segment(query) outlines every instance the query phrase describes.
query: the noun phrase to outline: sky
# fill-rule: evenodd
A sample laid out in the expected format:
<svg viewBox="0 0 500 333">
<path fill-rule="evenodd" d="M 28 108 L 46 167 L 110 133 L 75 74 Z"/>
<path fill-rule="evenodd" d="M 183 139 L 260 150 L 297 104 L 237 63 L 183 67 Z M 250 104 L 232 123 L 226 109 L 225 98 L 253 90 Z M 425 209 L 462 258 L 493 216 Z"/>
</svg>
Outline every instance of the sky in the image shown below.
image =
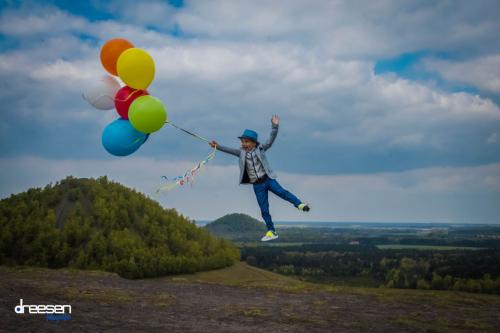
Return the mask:
<svg viewBox="0 0 500 333">
<path fill-rule="evenodd" d="M 286 0 L 267 1 L 127 1 L 0 1 L 0 198 L 63 179 L 70 174 L 76 177 L 107 177 L 135 189 L 192 219 L 210 220 L 235 211 L 261 218 L 251 185 L 238 185 L 238 159 L 221 152 L 202 170 L 193 185 L 157 195 L 156 189 L 164 184 L 163 175 L 172 178 L 193 167 L 211 151 L 208 145 L 168 126 L 151 135 L 148 141 L 133 155 L 118 158 L 107 153 L 100 143 L 103 128 L 119 116 L 114 110 L 102 111 L 93 108 L 81 98 L 82 91 L 106 73 L 99 61 L 100 47 L 111 38 L 124 38 L 148 52 L 155 60 L 156 76 L 148 91 L 164 102 L 170 121 L 227 146 L 239 147 L 238 137 L 246 127 L 257 131 L 262 142 L 269 136 L 272 114 L 281 116 L 279 136 L 267 155 L 281 185 L 312 206 L 307 214 L 270 194 L 271 214 L 276 221 L 344 221 L 500 223 L 500 4 L 496 1 L 322 1 Z"/>
</svg>

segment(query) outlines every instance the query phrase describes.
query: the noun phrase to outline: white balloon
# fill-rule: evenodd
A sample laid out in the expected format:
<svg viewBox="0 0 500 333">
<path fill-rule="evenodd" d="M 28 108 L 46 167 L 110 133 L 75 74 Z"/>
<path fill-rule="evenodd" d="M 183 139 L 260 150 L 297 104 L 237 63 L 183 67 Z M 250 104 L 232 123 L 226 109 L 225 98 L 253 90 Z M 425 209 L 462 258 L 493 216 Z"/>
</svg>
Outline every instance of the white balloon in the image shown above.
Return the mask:
<svg viewBox="0 0 500 333">
<path fill-rule="evenodd" d="M 85 100 L 96 109 L 105 110 L 109 110 L 115 108 L 114 99 L 116 94 L 121 87 L 119 83 L 116 79 L 111 76 L 107 75 L 102 75 L 97 81 L 89 83 L 86 87 L 82 95 Z"/>
</svg>

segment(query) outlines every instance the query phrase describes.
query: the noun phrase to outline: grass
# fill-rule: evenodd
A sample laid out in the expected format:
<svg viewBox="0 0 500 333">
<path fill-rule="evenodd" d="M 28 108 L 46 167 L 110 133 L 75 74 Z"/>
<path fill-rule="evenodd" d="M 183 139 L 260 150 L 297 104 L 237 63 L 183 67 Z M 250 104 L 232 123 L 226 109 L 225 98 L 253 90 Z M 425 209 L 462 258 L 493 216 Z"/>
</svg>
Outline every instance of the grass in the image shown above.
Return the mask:
<svg viewBox="0 0 500 333">
<path fill-rule="evenodd" d="M 424 290 L 347 286 L 336 284 L 320 284 L 299 280 L 295 278 L 286 276 L 268 271 L 249 265 L 244 262 L 238 262 L 232 266 L 216 270 L 158 278 L 174 282 L 201 283 L 212 283 L 230 285 L 244 287 L 261 287 L 299 293 L 313 291 L 324 292 L 353 294 L 374 296 L 383 301 L 390 302 L 402 302 L 412 304 L 418 304 L 424 302 L 438 306 L 451 307 L 459 306 L 464 304 L 478 306 L 495 303 L 500 304 L 500 297 L 496 295 L 481 294 L 456 291 Z"/>
<path fill-rule="evenodd" d="M 429 321 L 421 318 L 420 313 L 408 313 L 404 315 L 398 315 L 390 321 L 405 330 L 414 331 L 421 331 L 441 333 L 464 332 L 483 332 L 492 331 L 494 327 L 478 320 L 469 318 L 457 321 L 452 321 L 441 318 L 436 318 L 435 320 Z"/>
<path fill-rule="evenodd" d="M 183 283 L 212 283 L 250 288 L 265 288 L 271 291 L 276 290 L 298 293 L 314 291 L 321 292 L 340 293 L 373 296 L 384 302 L 400 302 L 410 304 L 431 304 L 438 307 L 451 308 L 465 306 L 470 306 L 474 308 L 479 308 L 494 304 L 500 304 L 500 297 L 496 295 L 479 294 L 456 291 L 424 290 L 380 288 L 345 286 L 337 284 L 319 284 L 303 281 L 254 267 L 242 262 L 237 262 L 232 266 L 220 269 L 195 273 L 162 277 L 153 280 Z M 111 290 L 107 298 L 99 292 L 97 285 L 88 285 L 82 290 L 77 290 L 69 286 L 60 286 L 56 289 L 69 296 L 73 297 L 93 299 L 97 301 L 106 299 L 112 301 L 127 301 L 136 296 L 116 290 Z M 44 275 L 51 276 L 55 270 L 60 274 L 69 274 L 82 277 L 89 276 L 110 277 L 118 275 L 106 272 L 69 269 L 61 269 L 53 270 L 44 268 L 28 267 L 1 267 L 7 271 L 20 273 L 29 279 L 33 276 L 43 277 Z M 169 302 L 169 295 L 161 295 L 160 306 Z"/>
<path fill-rule="evenodd" d="M 306 281 L 314 283 L 327 284 L 332 284 L 338 286 L 364 287 L 369 287 L 376 288 L 382 283 L 373 278 L 369 277 L 345 277 L 317 276 L 312 275 L 310 276 L 300 276 L 300 279 Z"/>
<path fill-rule="evenodd" d="M 256 318 L 263 321 L 267 320 L 271 320 L 273 321 L 277 320 L 284 323 L 296 323 L 314 325 L 319 326 L 323 326 L 328 323 L 326 320 L 309 315 L 304 315 L 300 316 L 295 314 L 284 312 L 283 317 L 273 317 L 265 310 L 261 308 L 254 306 L 233 306 L 227 309 L 227 313 L 232 316 L 240 316 Z"/>
<path fill-rule="evenodd" d="M 484 323 L 479 319 L 475 319 L 485 307 L 500 305 L 500 297 L 496 295 L 479 294 L 455 291 L 425 290 L 379 288 L 344 286 L 336 284 L 317 284 L 298 280 L 294 278 L 263 270 L 249 265 L 243 262 L 239 262 L 234 265 L 223 269 L 163 278 L 171 281 L 184 282 L 224 284 L 248 288 L 265 288 L 271 291 L 282 291 L 295 293 L 324 292 L 338 294 L 345 294 L 374 297 L 383 304 L 401 304 L 413 306 L 424 304 L 446 311 L 464 307 L 468 307 L 472 311 L 467 323 L 462 323 L 462 327 L 477 328 L 483 328 Z M 409 328 L 419 324 L 419 318 L 394 318 L 404 327 Z M 439 328 L 435 332 L 446 332 L 445 325 L 453 325 L 443 318 Z M 258 316 L 259 314 L 247 309 L 246 316 Z M 317 300 L 310 305 L 317 307 L 322 305 L 322 300 Z"/>
<path fill-rule="evenodd" d="M 284 323 L 291 322 L 297 323 L 308 324 L 319 326 L 325 326 L 329 323 L 326 320 L 309 316 L 302 316 L 292 315 L 288 314 L 290 315 L 285 315 L 285 317 L 283 321 Z"/>
<path fill-rule="evenodd" d="M 263 287 L 284 290 L 292 292 L 298 292 L 306 288 L 315 285 L 282 275 L 257 268 L 249 265 L 243 262 L 237 262 L 232 266 L 221 269 L 209 271 L 205 271 L 192 274 L 187 274 L 158 278 L 176 282 L 213 283 L 237 286 L 246 287 Z"/>
<path fill-rule="evenodd" d="M 377 245 L 377 248 L 382 249 L 405 249 L 428 250 L 443 250 L 447 251 L 458 250 L 480 250 L 484 248 L 474 247 L 469 247 L 449 246 L 427 245 L 416 245 L 394 244 L 384 244 L 382 245 Z"/>
<path fill-rule="evenodd" d="M 243 315 L 249 317 L 264 317 L 265 315 L 264 311 L 262 309 L 255 307 L 248 307 L 250 308 L 245 308 L 238 311 Z"/>
<path fill-rule="evenodd" d="M 79 287 L 66 287 L 58 288 L 46 286 L 40 291 L 44 294 L 49 295 L 58 294 L 63 296 L 69 299 L 76 299 L 92 301 L 100 303 L 129 303 L 133 301 L 138 296 L 128 291 L 117 290 L 90 288 L 83 289 Z"/>
<path fill-rule="evenodd" d="M 492 305 L 500 305 L 500 297 L 496 295 L 480 294 L 457 291 L 428 290 L 381 288 L 349 287 L 331 285 L 325 288 L 330 292 L 335 293 L 357 294 L 362 295 L 373 296 L 383 303 L 399 303 L 412 305 L 419 304 L 425 304 L 439 308 L 453 309 L 465 306 L 474 309 L 478 309 Z"/>
<path fill-rule="evenodd" d="M 87 276 L 101 277 L 114 276 L 118 276 L 118 274 L 100 270 L 95 270 L 89 269 L 85 270 L 69 267 L 53 269 L 49 268 L 33 266 L 17 265 L 14 266 L 6 265 L 4 266 L 0 266 L 5 268 L 9 271 L 21 273 L 32 274 L 47 275 L 51 275 L 54 270 L 62 274 L 69 274 L 77 276 L 83 273 Z"/>
<path fill-rule="evenodd" d="M 396 305 L 412 310 L 402 313 L 395 313 L 387 316 L 385 320 L 404 331 L 451 332 L 478 331 L 494 331 L 490 320 L 484 317 L 484 310 L 493 306 L 500 307 L 500 297 L 496 295 L 477 294 L 453 291 L 395 289 L 339 286 L 334 284 L 314 284 L 260 269 L 239 261 L 233 266 L 222 269 L 153 279 L 159 281 L 185 283 L 212 283 L 249 288 L 265 288 L 267 297 L 280 297 L 279 291 L 298 293 L 317 293 L 308 303 L 312 311 L 308 316 L 284 309 L 282 321 L 322 327 L 335 318 L 329 317 L 328 322 L 318 314 L 327 303 L 323 297 L 324 293 L 332 293 L 340 296 L 346 294 L 373 300 L 382 307 Z M 161 310 L 175 304 L 175 297 L 163 292 L 153 295 L 143 296 L 136 292 L 112 287 L 101 288 L 98 282 L 87 283 L 87 285 L 69 284 L 54 286 L 51 279 L 45 279 L 45 276 L 51 277 L 55 271 L 59 274 L 74 276 L 76 282 L 85 282 L 85 276 L 102 277 L 115 275 L 110 273 L 61 269 L 55 270 L 40 268 L 0 267 L 3 271 L 17 273 L 27 279 L 38 277 L 38 286 L 43 294 L 64 296 L 69 299 L 78 299 L 100 303 L 133 303 L 139 299 L 148 302 Z M 233 306 L 227 308 L 228 314 L 263 320 L 270 319 L 269 313 L 257 305 Z M 366 319 L 351 323 L 359 330 L 368 329 L 370 324 Z M 429 321 L 429 314 L 436 317 Z M 0 288 L 8 287 L 0 282 Z M 456 309 L 461 309 L 457 316 Z M 139 279 L 134 283 L 140 283 Z"/>
</svg>

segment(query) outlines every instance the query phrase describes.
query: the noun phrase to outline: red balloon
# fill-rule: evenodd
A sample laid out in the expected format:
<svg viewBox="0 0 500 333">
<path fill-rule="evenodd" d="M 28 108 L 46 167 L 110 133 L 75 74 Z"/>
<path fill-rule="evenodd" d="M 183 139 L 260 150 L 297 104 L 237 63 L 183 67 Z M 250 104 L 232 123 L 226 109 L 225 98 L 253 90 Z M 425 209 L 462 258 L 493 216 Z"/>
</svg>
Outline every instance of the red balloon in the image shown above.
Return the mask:
<svg viewBox="0 0 500 333">
<path fill-rule="evenodd" d="M 146 90 L 142 90 L 136 89 L 126 86 L 120 88 L 115 96 L 115 106 L 118 113 L 123 119 L 128 119 L 128 111 L 131 104 L 135 99 L 141 96 L 148 95 L 150 94 Z"/>
</svg>

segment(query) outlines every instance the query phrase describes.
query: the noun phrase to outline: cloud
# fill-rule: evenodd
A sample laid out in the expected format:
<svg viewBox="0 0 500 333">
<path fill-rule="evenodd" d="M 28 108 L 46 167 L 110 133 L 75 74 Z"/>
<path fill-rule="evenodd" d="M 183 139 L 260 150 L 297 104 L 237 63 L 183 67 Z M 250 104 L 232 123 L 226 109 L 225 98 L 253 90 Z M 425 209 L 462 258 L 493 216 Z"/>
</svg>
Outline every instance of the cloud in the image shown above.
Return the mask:
<svg viewBox="0 0 500 333">
<path fill-rule="evenodd" d="M 324 173 L 353 171 L 358 172 L 395 170 L 445 164 L 458 159 L 460 164 L 496 162 L 498 146 L 490 145 L 484 150 L 484 130 L 494 132 L 500 120 L 500 109 L 490 100 L 470 93 L 441 91 L 435 87 L 390 75 L 373 75 L 374 61 L 334 57 L 315 48 L 311 49 L 293 40 L 270 42 L 257 38 L 250 40 L 177 39 L 164 33 L 150 30 L 142 26 L 110 20 L 96 21 L 80 18 L 76 24 L 66 31 L 0 54 L 1 76 L 16 83 L 3 88 L 0 97 L 15 113 L 6 120 L 4 136 L 18 142 L 29 133 L 42 145 L 36 152 L 54 157 L 81 152 L 83 158 L 101 156 L 102 150 L 96 136 L 117 115 L 113 112 L 95 112 L 80 98 L 82 89 L 104 73 L 98 61 L 99 45 L 113 33 L 122 34 L 150 52 L 156 61 L 157 75 L 149 91 L 165 102 L 171 119 L 181 125 L 230 145 L 244 127 L 257 129 L 264 137 L 268 131 L 270 115 L 278 112 L 282 117 L 282 127 L 274 154 L 277 167 L 289 172 Z M 194 148 L 190 140 L 166 130 L 156 136 L 157 145 L 140 151 L 153 155 L 161 153 L 164 147 L 170 147 L 172 159 L 196 158 L 204 148 Z M 4 16 L 19 24 L 23 17 L 53 17 L 51 25 L 62 24 L 76 16 L 52 7 L 41 7 L 32 11 L 8 11 Z M 53 122 L 74 132 L 73 145 L 80 146 L 95 141 L 94 147 L 76 151 L 64 147 L 58 140 L 64 129 L 54 136 Z M 293 146 L 301 161 L 310 162 L 287 163 L 287 146 Z M 16 147 L 20 155 L 33 153 L 29 142 Z M 189 6 L 172 12 L 173 17 L 194 9 Z M 414 157 L 395 159 L 403 150 Z M 91 36 L 100 42 L 78 38 L 83 34 Z M 317 156 L 332 156 L 322 160 L 329 163 L 317 163 Z M 3 153 L 14 154 L 14 149 L 5 148 Z M 456 146 L 465 147 L 460 153 L 454 151 Z M 477 158 L 477 150 L 482 150 L 481 157 Z M 471 128 L 471 122 L 482 124 Z M 31 126 L 39 128 L 33 134 Z M 29 116 L 31 125 L 25 124 Z"/>
<path fill-rule="evenodd" d="M 355 218 L 403 219 L 406 208 L 410 217 L 425 219 L 424 214 L 437 219 L 460 219 L 459 212 L 485 220 L 496 213 L 487 205 L 495 196 L 498 176 L 494 173 L 470 183 L 462 169 L 483 172 L 482 166 L 498 165 L 500 153 L 497 137 L 500 121 L 496 81 L 500 45 L 498 5 L 495 1 L 443 3 L 386 1 L 358 3 L 323 1 L 307 2 L 293 0 L 285 2 L 186 1 L 181 8 L 174 8 L 163 2 L 111 2 L 94 6 L 98 18 L 39 3 L 3 8 L 0 14 L 0 48 L 0 71 L 2 115 L 0 126 L 0 155 L 3 164 L 17 163 L 3 181 L 7 185 L 13 174 L 30 178 L 31 166 L 41 163 L 57 170 L 52 178 L 47 170 L 39 182 L 69 173 L 86 174 L 79 166 L 84 164 L 97 177 L 102 170 L 131 186 L 144 189 L 154 187 L 160 176 L 147 165 L 175 174 L 191 161 L 197 161 L 207 152 L 208 146 L 168 126 L 153 135 L 139 151 L 129 158 L 131 171 L 113 160 L 101 147 L 100 138 L 103 127 L 117 117 L 115 111 L 103 112 L 92 109 L 80 96 L 83 88 L 104 73 L 98 57 L 100 47 L 108 38 L 125 37 L 150 53 L 156 62 L 156 77 L 148 91 L 164 101 L 170 119 L 176 124 L 230 146 L 239 145 L 237 137 L 245 127 L 257 130 L 262 138 L 268 136 L 270 115 L 278 113 L 282 119 L 278 138 L 268 156 L 273 166 L 298 191 L 326 208 L 333 199 L 340 201 L 312 218 Z M 402 78 L 396 73 L 375 74 L 374 67 L 378 60 L 416 51 L 425 54 L 447 54 L 445 58 L 425 58 L 419 69 L 438 73 L 446 80 L 478 87 L 478 92 L 449 90 L 438 82 Z M 234 159 L 220 155 L 211 165 L 219 172 L 207 178 L 223 184 L 235 171 Z M 200 185 L 196 191 L 189 191 L 199 206 L 193 215 L 201 216 L 205 208 L 213 217 L 223 211 L 211 208 L 205 198 L 214 192 L 210 186 Z M 229 196 L 228 206 L 240 207 L 258 216 L 250 188 L 238 196 Z M 458 204 L 452 193 L 459 193 L 463 202 L 467 196 L 466 188 L 484 198 L 486 213 L 481 213 L 478 200 L 456 213 L 451 213 Z M 186 203 L 192 199 L 179 193 L 164 202 L 194 212 Z M 287 206 L 276 204 L 278 217 L 296 218 Z M 134 180 L 137 168 L 151 171 L 155 178 Z M 365 215 L 354 213 L 360 195 L 367 204 Z M 396 210 L 381 201 L 386 190 Z M 332 183 L 327 192 L 310 184 Z M 418 213 L 417 205 L 431 207 L 430 211 Z M 234 192 L 232 184 L 219 195 Z M 435 201 L 426 199 L 430 192 Z"/>
<path fill-rule="evenodd" d="M 424 65 L 426 69 L 437 72 L 444 78 L 451 81 L 456 81 L 474 86 L 483 91 L 500 96 L 500 54 L 494 54 L 462 61 L 457 61 L 443 60 L 431 58 L 425 60 Z"/>
<path fill-rule="evenodd" d="M 283 186 L 311 205 L 313 210 L 307 216 L 299 212 L 288 203 L 270 195 L 271 212 L 276 220 L 345 221 L 394 221 L 492 223 L 498 223 L 499 211 L 497 203 L 500 198 L 500 163 L 478 167 L 454 168 L 430 168 L 411 171 L 372 174 L 322 176 L 279 172 L 279 180 Z M 127 186 L 134 188 L 169 208 L 174 208 L 193 219 L 214 219 L 227 213 L 242 211 L 260 219 L 260 214 L 251 186 L 237 186 L 238 172 L 236 165 L 222 166 L 210 163 L 201 171 L 192 188 L 185 186 L 166 193 L 156 194 L 156 189 L 164 183 L 163 174 L 170 178 L 193 166 L 193 161 L 171 163 L 150 158 L 108 158 L 104 160 L 83 160 L 51 159 L 28 156 L 0 160 L 3 170 L 0 180 L 2 184 L 1 198 L 34 187 L 42 187 L 51 182 L 55 182 L 69 175 L 80 177 L 98 177 L 104 175 Z M 225 158 L 220 152 L 217 159 Z"/>
<path fill-rule="evenodd" d="M 19 9 L 4 9 L 1 14 L 0 25 L 0 32 L 5 35 L 19 38 L 46 35 L 52 36 L 65 34 L 69 32 L 81 31 L 85 29 L 88 23 L 86 19 L 63 12 L 52 6 L 43 6 L 38 4 L 30 3 L 23 6 Z"/>
<path fill-rule="evenodd" d="M 137 26 L 158 27 L 169 29 L 173 27 L 175 23 L 173 17 L 176 11 L 175 7 L 171 6 L 165 1 L 142 1 L 138 2 L 134 1 L 120 1 L 110 1 L 98 6 L 100 7 L 120 18 L 120 21 L 130 23 Z"/>
<path fill-rule="evenodd" d="M 306 2 L 298 0 L 269 2 L 265 1 L 256 1 L 245 3 L 221 0 L 219 1 L 188 1 L 175 17 L 182 30 L 189 34 L 218 39 L 289 40 L 296 44 L 306 45 L 311 49 L 318 49 L 332 56 L 344 58 L 369 59 L 394 56 L 407 52 L 429 48 L 441 50 L 445 49 L 458 51 L 469 50 L 480 52 L 498 51 L 500 22 L 494 14 L 498 9 L 498 3 L 494 1 L 486 1 L 479 3 L 467 1 L 450 2 L 392 1 L 365 2 L 361 5 L 355 2 L 329 1 Z"/>
</svg>

